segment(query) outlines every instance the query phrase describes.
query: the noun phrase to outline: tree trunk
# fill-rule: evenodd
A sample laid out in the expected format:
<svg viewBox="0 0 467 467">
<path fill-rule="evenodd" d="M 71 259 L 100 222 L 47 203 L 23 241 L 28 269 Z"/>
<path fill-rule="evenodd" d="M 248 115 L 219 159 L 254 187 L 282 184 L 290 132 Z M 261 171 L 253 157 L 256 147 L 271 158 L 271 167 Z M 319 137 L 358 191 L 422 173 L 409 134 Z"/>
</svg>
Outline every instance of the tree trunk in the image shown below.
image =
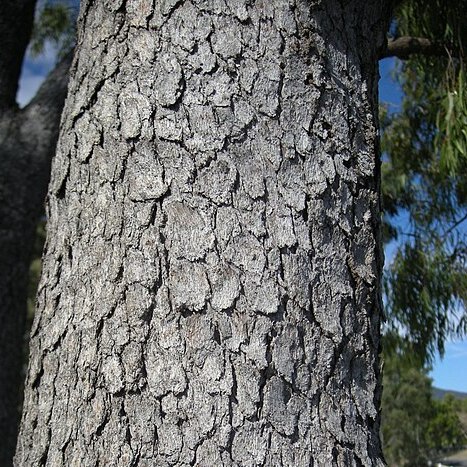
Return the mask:
<svg viewBox="0 0 467 467">
<path fill-rule="evenodd" d="M 25 188 L 24 184 L 15 185 L 19 178 L 23 183 L 22 164 L 16 164 L 17 154 L 21 149 L 19 144 L 13 152 L 9 142 L 5 144 L 12 134 L 18 130 L 18 111 L 15 100 L 22 61 L 32 27 L 35 0 L 1 0 L 0 5 L 0 186 L 0 441 L 0 465 L 5 466 L 11 465 L 16 439 L 19 416 L 19 398 L 21 382 L 24 327 L 26 312 L 26 291 L 29 263 L 29 246 L 23 242 L 22 233 L 26 223 L 31 222 L 31 218 L 21 218 L 26 214 L 16 202 Z"/>
<path fill-rule="evenodd" d="M 378 434 L 380 389 L 378 356 L 380 313 L 379 183 L 376 93 L 378 47 L 383 46 L 387 15 L 381 1 L 268 1 L 216 0 L 168 1 L 87 2 L 81 6 L 77 52 L 49 192 L 48 238 L 31 344 L 31 356 L 20 437 L 16 457 L 16 466 L 332 466 L 383 466 Z"/>
<path fill-rule="evenodd" d="M 6 467 L 11 465 L 16 443 L 24 359 L 24 341 L 26 316 L 28 273 L 37 222 L 43 211 L 43 205 L 50 173 L 50 162 L 58 135 L 59 122 L 67 87 L 67 73 L 70 62 L 69 56 L 51 73 L 31 103 L 24 109 L 19 109 L 16 103 L 16 94 L 23 56 L 28 43 L 32 25 L 35 0 L 0 0 L 0 104 L 0 441 L 0 466 Z"/>
</svg>

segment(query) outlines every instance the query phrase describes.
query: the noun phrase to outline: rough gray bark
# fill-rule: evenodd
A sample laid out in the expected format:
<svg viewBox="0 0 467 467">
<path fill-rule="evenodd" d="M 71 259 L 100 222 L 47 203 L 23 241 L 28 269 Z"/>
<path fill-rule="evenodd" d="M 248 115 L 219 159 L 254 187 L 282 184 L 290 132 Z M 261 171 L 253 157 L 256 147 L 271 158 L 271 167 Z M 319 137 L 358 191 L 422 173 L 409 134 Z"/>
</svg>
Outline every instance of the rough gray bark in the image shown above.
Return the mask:
<svg viewBox="0 0 467 467">
<path fill-rule="evenodd" d="M 78 43 L 48 198 L 49 219 L 47 247 L 31 343 L 31 355 L 21 430 L 16 457 L 16 466 L 361 466 L 383 465 L 378 435 L 380 386 L 378 357 L 380 312 L 379 179 L 376 110 L 377 55 L 385 40 L 386 15 L 382 1 L 180 0 L 84 1 L 80 13 Z"/>
<path fill-rule="evenodd" d="M 61 111 L 66 93 L 67 73 L 71 59 L 67 57 L 48 78 L 32 102 L 24 109 L 20 110 L 15 101 L 21 65 L 31 29 L 35 1 L 17 0 L 1 0 L 0 5 L 0 42 L 2 46 L 0 52 L 0 441 L 0 465 L 6 467 L 11 465 L 15 447 L 19 413 L 21 380 L 23 376 L 23 348 L 25 328 L 28 270 L 38 217 L 43 211 L 43 205 L 50 173 L 50 162 L 57 138 Z"/>
</svg>

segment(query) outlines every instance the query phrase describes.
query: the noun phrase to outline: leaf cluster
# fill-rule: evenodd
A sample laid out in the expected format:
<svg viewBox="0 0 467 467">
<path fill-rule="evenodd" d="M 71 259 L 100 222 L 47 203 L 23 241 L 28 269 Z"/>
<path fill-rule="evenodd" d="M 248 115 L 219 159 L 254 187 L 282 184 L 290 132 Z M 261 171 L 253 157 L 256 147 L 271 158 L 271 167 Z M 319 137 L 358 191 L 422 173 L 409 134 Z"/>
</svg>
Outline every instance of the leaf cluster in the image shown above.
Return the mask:
<svg viewBox="0 0 467 467">
<path fill-rule="evenodd" d="M 73 48 L 76 34 L 76 28 L 77 8 L 74 2 L 70 0 L 63 0 L 59 1 L 51 0 L 45 0 L 45 2 L 39 7 L 32 33 L 30 44 L 30 49 L 33 56 L 39 56 L 44 50 L 46 43 L 50 42 L 57 48 L 59 58 L 63 57 Z"/>
<path fill-rule="evenodd" d="M 456 2 L 412 0 L 404 3 L 399 9 L 393 29 L 396 35 L 422 36 L 442 43 L 459 54 L 455 56 L 447 54 L 443 57 L 413 56 L 399 64 L 396 71 L 404 96 L 400 112 L 390 113 L 386 107 L 381 111 L 383 160 L 382 164 L 383 222 L 383 235 L 385 242 L 397 241 L 398 248 L 385 274 L 384 286 L 388 320 L 386 331 L 401 334 L 405 343 L 423 362 L 430 362 L 438 350 L 442 355 L 446 339 L 455 336 L 464 336 L 466 331 L 467 286 L 467 110 L 463 47 L 466 42 L 467 20 L 463 12 L 467 7 L 467 0 Z"/>
</svg>

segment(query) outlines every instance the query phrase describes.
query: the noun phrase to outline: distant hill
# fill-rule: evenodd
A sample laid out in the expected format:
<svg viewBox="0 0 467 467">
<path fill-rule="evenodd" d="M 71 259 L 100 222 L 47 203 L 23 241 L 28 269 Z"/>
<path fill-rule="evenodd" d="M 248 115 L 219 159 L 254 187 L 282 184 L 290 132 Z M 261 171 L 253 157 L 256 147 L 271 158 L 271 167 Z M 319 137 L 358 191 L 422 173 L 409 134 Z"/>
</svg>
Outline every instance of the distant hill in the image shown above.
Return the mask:
<svg viewBox="0 0 467 467">
<path fill-rule="evenodd" d="M 440 388 L 433 387 L 433 395 L 434 399 L 442 399 L 445 395 L 449 394 L 453 396 L 458 399 L 467 399 L 467 393 L 457 391 L 440 389 Z"/>
</svg>

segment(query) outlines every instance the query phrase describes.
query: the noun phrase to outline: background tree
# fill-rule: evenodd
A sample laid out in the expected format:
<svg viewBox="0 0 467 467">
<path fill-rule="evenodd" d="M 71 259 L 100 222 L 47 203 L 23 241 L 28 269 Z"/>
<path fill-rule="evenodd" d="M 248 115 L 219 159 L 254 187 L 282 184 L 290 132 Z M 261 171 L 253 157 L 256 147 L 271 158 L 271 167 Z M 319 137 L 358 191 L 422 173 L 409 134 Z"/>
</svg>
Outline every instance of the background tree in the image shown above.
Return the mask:
<svg viewBox="0 0 467 467">
<path fill-rule="evenodd" d="M 464 51 L 466 42 L 467 26 L 464 12 L 467 7 L 466 1 L 453 2 L 412 0 L 402 3 L 395 15 L 387 55 L 395 55 L 403 59 L 398 63 L 397 76 L 403 91 L 401 111 L 383 113 L 382 120 L 383 133 L 382 146 L 384 153 L 382 171 L 383 205 L 385 220 L 385 242 L 397 241 L 398 249 L 386 275 L 385 290 L 387 301 L 387 344 L 404 342 L 405 347 L 422 362 L 430 363 L 438 350 L 442 355 L 446 338 L 465 335 L 466 323 L 467 276 L 466 271 L 467 246 L 466 241 L 467 199 L 467 110 Z M 395 338 L 402 331 L 405 339 Z"/>
<path fill-rule="evenodd" d="M 455 449 L 459 449 L 465 446 L 467 440 L 466 431 L 459 418 L 459 414 L 464 412 L 462 401 L 455 399 L 453 395 L 447 394 L 442 400 L 433 400 L 434 415 L 429 425 L 428 432 L 430 440 L 431 448 L 437 452 L 448 452 Z"/>
<path fill-rule="evenodd" d="M 412 360 L 398 356 L 394 354 L 390 354 L 385 357 L 382 404 L 382 434 L 383 448 L 386 460 L 390 466 L 427 466 L 429 460 L 433 460 L 452 450 L 464 446 L 466 440 L 465 431 L 458 416 L 464 412 L 463 403 L 449 394 L 440 400 L 433 398 L 432 380 L 427 376 L 427 369 Z"/>
<path fill-rule="evenodd" d="M 386 54 L 400 57 L 395 74 L 402 88 L 403 94 L 401 109 L 395 112 L 389 107 L 381 115 L 383 132 L 382 145 L 383 150 L 382 183 L 384 218 L 384 239 L 387 244 L 397 242 L 396 251 L 385 276 L 386 315 L 388 319 L 383 343 L 385 366 L 382 429 L 385 455 L 391 465 L 422 465 L 429 456 L 448 446 L 454 446 L 460 438 L 458 410 L 444 402 L 430 401 L 432 389 L 427 373 L 437 352 L 443 353 L 445 343 L 448 338 L 465 336 L 466 326 L 465 302 L 467 295 L 466 254 L 466 179 L 467 175 L 465 82 L 464 75 L 466 27 L 465 14 L 466 2 L 422 1 L 402 2 L 396 11 Z"/>
<path fill-rule="evenodd" d="M 424 370 L 414 365 L 393 356 L 385 358 L 383 385 L 382 410 L 382 435 L 383 447 L 386 460 L 390 466 L 426 466 L 430 456 L 430 428 L 432 424 L 434 413 L 431 382 Z"/>
<path fill-rule="evenodd" d="M 0 5 L 0 128 L 0 344 L 0 440 L 0 466 L 10 465 L 15 444 L 21 379 L 23 339 L 25 329 L 27 278 L 37 220 L 43 211 L 43 203 L 49 176 L 51 156 L 55 147 L 61 111 L 66 92 L 67 72 L 70 61 L 69 57 L 62 61 L 44 83 L 31 103 L 23 109 L 19 109 L 16 100 L 19 76 L 24 55 L 31 36 L 35 5 L 35 0 L 1 0 Z"/>
</svg>

